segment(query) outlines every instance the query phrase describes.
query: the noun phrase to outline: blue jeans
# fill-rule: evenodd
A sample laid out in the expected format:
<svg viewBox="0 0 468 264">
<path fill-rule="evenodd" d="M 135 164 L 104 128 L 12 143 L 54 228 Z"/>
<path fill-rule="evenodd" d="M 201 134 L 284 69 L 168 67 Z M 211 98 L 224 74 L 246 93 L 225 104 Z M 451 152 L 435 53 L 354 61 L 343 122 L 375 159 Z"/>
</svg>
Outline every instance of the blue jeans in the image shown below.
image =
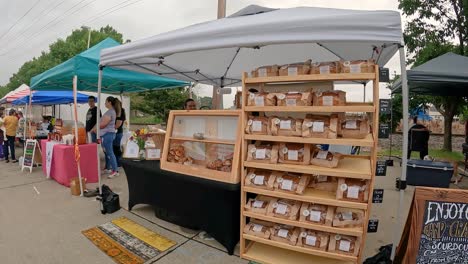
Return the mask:
<svg viewBox="0 0 468 264">
<path fill-rule="evenodd" d="M 93 143 L 96 143 L 97 141 L 97 137 L 96 133 L 92 132 L 88 132 L 91 134 L 91 139 Z"/>
<path fill-rule="evenodd" d="M 104 150 L 106 162 L 106 166 L 105 169 L 110 169 L 113 171 L 117 171 L 117 163 L 116 158 L 114 154 L 113 147 L 113 142 L 115 138 L 115 133 L 107 133 L 102 136 L 101 137 L 102 142 L 102 146 Z"/>
</svg>

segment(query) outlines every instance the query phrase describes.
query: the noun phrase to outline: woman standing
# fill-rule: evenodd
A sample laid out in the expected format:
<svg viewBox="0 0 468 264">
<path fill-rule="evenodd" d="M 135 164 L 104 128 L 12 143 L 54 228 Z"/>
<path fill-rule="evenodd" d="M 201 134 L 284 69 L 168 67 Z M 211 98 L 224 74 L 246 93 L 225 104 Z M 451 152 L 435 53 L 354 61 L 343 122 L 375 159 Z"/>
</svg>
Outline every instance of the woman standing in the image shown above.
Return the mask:
<svg viewBox="0 0 468 264">
<path fill-rule="evenodd" d="M 122 103 L 119 99 L 115 98 L 116 102 L 120 107 L 121 111 L 120 110 L 120 115 L 117 115 L 116 120 L 115 129 L 116 127 L 116 134 L 115 138 L 113 142 L 113 147 L 114 153 L 116 157 L 117 165 L 118 167 L 122 167 L 121 166 L 120 162 L 122 154 L 121 147 L 121 142 L 123 135 L 123 126 L 126 119 L 125 109 L 123 108 L 122 107 Z"/>
<path fill-rule="evenodd" d="M 113 149 L 113 142 L 116 136 L 115 129 L 116 117 L 121 113 L 120 104 L 116 102 L 116 98 L 110 96 L 106 98 L 105 105 L 107 109 L 108 109 L 104 115 L 103 115 L 99 125 L 100 127 L 100 136 L 102 144 L 103 149 L 105 154 L 106 164 L 105 173 L 109 173 L 108 178 L 113 178 L 119 175 L 117 167 L 117 163 L 115 155 Z M 96 132 L 96 126 L 93 130 Z"/>
</svg>

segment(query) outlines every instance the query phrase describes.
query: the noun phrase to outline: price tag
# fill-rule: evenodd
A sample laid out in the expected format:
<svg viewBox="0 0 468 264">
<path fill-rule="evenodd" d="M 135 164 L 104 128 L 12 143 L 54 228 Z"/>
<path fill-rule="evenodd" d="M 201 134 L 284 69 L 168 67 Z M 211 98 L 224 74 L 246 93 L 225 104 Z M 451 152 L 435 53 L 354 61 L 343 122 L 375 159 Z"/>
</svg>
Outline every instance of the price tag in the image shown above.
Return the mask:
<svg viewBox="0 0 468 264">
<path fill-rule="evenodd" d="M 288 150 L 288 160 L 298 161 L 299 160 L 298 157 L 298 151 L 296 150 Z"/>
<path fill-rule="evenodd" d="M 323 105 L 326 106 L 333 106 L 333 96 L 323 96 L 322 99 Z"/>
<path fill-rule="evenodd" d="M 293 182 L 292 180 L 283 180 L 281 183 L 281 189 L 286 190 L 290 190 L 288 191 L 292 190 Z"/>
<path fill-rule="evenodd" d="M 291 128 L 291 120 L 281 120 L 280 123 L 280 129 L 285 129 L 290 130 Z"/>
<path fill-rule="evenodd" d="M 266 149 L 257 149 L 255 153 L 255 158 L 258 159 L 265 159 L 266 157 Z"/>
<path fill-rule="evenodd" d="M 262 208 L 264 204 L 264 201 L 256 200 L 255 200 L 252 206 L 255 208 Z"/>
<path fill-rule="evenodd" d="M 383 201 L 384 189 L 374 189 L 373 191 L 373 195 L 372 202 L 375 203 L 382 203 Z"/>
<path fill-rule="evenodd" d="M 391 112 L 391 100 L 389 99 L 380 99 L 379 102 L 380 110 L 380 114 L 390 114 Z"/>
<path fill-rule="evenodd" d="M 346 129 L 357 129 L 357 124 L 356 120 L 347 120 L 345 126 Z"/>
<path fill-rule="evenodd" d="M 298 75 L 298 71 L 297 67 L 288 67 L 288 76 L 293 76 Z"/>
<path fill-rule="evenodd" d="M 320 72 L 320 74 L 330 74 L 330 66 L 328 65 L 324 66 L 320 66 L 319 68 Z"/>
<path fill-rule="evenodd" d="M 351 244 L 350 245 L 350 241 L 344 240 L 340 240 L 339 246 L 339 250 L 342 251 L 349 252 Z"/>
<path fill-rule="evenodd" d="M 310 213 L 310 220 L 316 222 L 320 222 L 321 220 L 321 212 L 319 211 L 315 211 L 311 210 Z"/>
<path fill-rule="evenodd" d="M 328 151 L 324 151 L 322 150 L 318 152 L 316 156 L 317 160 L 318 159 L 326 160 L 327 159 Z"/>
<path fill-rule="evenodd" d="M 264 178 L 266 177 L 258 175 L 256 176 L 255 176 L 254 180 L 254 184 L 257 185 L 263 185 L 264 183 Z"/>
<path fill-rule="evenodd" d="M 314 123 L 313 121 L 312 130 L 314 132 L 324 132 L 324 122 L 322 121 L 315 121 Z"/>
<path fill-rule="evenodd" d="M 369 219 L 367 232 L 370 233 L 376 233 L 378 229 L 379 220 L 377 219 Z"/>
<path fill-rule="evenodd" d="M 353 220 L 352 212 L 342 212 L 341 215 L 342 213 L 343 220 Z"/>
<path fill-rule="evenodd" d="M 262 96 L 255 96 L 255 100 L 254 98 L 255 104 L 257 106 L 264 106 L 264 97 Z"/>
<path fill-rule="evenodd" d="M 253 121 L 252 124 L 252 131 L 257 132 L 261 132 L 262 130 L 262 122 L 260 121 Z"/>
<path fill-rule="evenodd" d="M 276 208 L 276 213 L 278 214 L 285 215 L 287 211 L 287 205 L 283 204 L 278 204 Z"/>
<path fill-rule="evenodd" d="M 378 138 L 384 139 L 389 138 L 390 133 L 390 129 L 389 124 L 380 123 L 379 126 L 379 133 Z"/>
<path fill-rule="evenodd" d="M 259 68 L 258 71 L 258 76 L 261 77 L 266 77 L 267 75 L 267 69 L 265 68 Z"/>
<path fill-rule="evenodd" d="M 348 186 L 347 193 L 347 198 L 358 199 L 359 195 L 359 193 L 360 187 L 358 186 Z"/>
<path fill-rule="evenodd" d="M 314 236 L 308 235 L 306 237 L 306 244 L 310 246 L 315 246 L 316 244 L 316 240 L 318 239 Z"/>
<path fill-rule="evenodd" d="M 280 229 L 278 232 L 278 236 L 283 238 L 287 238 L 289 231 L 286 229 Z"/>
<path fill-rule="evenodd" d="M 256 232 L 261 232 L 263 228 L 263 226 L 262 225 L 254 224 L 253 227 L 253 231 Z"/>
<path fill-rule="evenodd" d="M 361 65 L 359 64 L 352 64 L 348 67 L 350 68 L 350 73 L 361 73 Z"/>
<path fill-rule="evenodd" d="M 387 165 L 386 161 L 382 160 L 378 160 L 377 162 L 376 169 L 376 176 L 386 176 Z"/>
<path fill-rule="evenodd" d="M 286 99 L 286 105 L 289 106 L 294 106 L 298 105 L 296 103 L 296 99 Z"/>
</svg>

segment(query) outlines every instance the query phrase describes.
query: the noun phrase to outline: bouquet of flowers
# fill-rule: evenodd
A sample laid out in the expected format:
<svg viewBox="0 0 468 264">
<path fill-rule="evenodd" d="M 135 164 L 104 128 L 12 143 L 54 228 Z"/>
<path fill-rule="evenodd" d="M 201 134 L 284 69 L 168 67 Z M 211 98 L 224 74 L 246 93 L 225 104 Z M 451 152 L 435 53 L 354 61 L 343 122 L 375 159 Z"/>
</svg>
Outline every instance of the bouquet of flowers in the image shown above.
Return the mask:
<svg viewBox="0 0 468 264">
<path fill-rule="evenodd" d="M 149 137 L 148 132 L 149 131 L 145 128 L 141 128 L 143 129 L 139 129 L 133 132 L 132 131 L 132 135 L 129 139 L 135 141 L 138 145 L 140 150 L 144 150 L 145 148 L 145 143 L 148 137 Z"/>
</svg>

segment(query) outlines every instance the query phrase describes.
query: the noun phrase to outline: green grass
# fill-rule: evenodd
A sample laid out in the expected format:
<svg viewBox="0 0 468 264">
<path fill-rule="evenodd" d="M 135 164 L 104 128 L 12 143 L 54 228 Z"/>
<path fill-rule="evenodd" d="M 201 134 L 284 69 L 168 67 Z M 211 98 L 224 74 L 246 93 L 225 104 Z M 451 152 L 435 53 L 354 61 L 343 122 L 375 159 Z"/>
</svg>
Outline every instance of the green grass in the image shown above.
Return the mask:
<svg viewBox="0 0 468 264">
<path fill-rule="evenodd" d="M 462 153 L 460 152 L 451 152 L 443 150 L 437 149 L 429 149 L 429 156 L 430 156 L 438 160 L 446 160 L 459 161 L 463 161 L 464 157 Z M 391 155 L 401 157 L 402 155 L 402 151 L 398 149 L 392 149 Z M 388 156 L 390 153 L 389 149 L 383 149 L 379 151 L 378 155 L 381 156 Z M 413 151 L 410 158 L 419 159 L 419 152 L 415 152 Z"/>
<path fill-rule="evenodd" d="M 144 116 L 142 117 L 132 117 L 131 122 L 133 124 L 141 124 L 148 125 L 155 124 L 159 124 L 163 121 L 161 119 L 155 116 Z"/>
</svg>

